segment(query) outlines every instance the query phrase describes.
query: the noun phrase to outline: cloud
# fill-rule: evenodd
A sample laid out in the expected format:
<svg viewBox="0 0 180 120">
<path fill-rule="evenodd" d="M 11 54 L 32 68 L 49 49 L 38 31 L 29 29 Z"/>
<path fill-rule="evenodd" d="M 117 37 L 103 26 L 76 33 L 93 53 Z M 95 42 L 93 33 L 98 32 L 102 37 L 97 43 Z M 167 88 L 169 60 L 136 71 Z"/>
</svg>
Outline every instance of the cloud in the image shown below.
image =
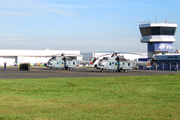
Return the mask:
<svg viewBox="0 0 180 120">
<path fill-rule="evenodd" d="M 102 24 L 98 23 L 98 25 L 105 27 L 114 27 L 114 25 L 106 24 Z"/>
<path fill-rule="evenodd" d="M 0 12 L 1 17 L 5 16 L 8 17 L 6 16 L 10 17 L 14 17 L 17 16 L 15 17 L 20 16 L 32 16 L 45 17 L 45 15 L 35 14 L 24 12 L 15 12 L 11 11 L 9 12 L 5 11 L 7 12 Z"/>
<path fill-rule="evenodd" d="M 53 4 L 54 7 L 61 8 L 71 9 L 74 8 L 88 8 L 97 7 L 95 6 L 84 6 L 74 5 L 60 4 Z"/>
<path fill-rule="evenodd" d="M 38 35 L 40 34 L 35 35 L 31 35 L 11 34 L 4 34 L 0 33 L 0 39 L 1 49 L 43 49 L 47 48 L 52 49 L 67 49 L 65 50 L 74 49 L 81 50 L 81 52 L 86 52 L 91 51 L 89 52 L 98 51 L 106 51 L 108 50 L 130 52 L 134 51 L 135 52 L 141 52 L 146 50 L 146 45 L 135 41 L 134 38 L 127 38 L 127 36 L 120 34 L 109 33 L 95 34 L 54 34 Z"/>
<path fill-rule="evenodd" d="M 15 0 L 17 1 L 11 0 L 0 0 L 0 14 L 6 15 L 10 15 L 25 16 L 49 16 L 54 13 L 57 14 L 65 16 L 73 17 L 78 15 L 80 13 L 76 12 L 72 11 L 73 10 L 68 10 L 62 9 L 55 7 L 51 4 L 43 3 L 41 3 L 36 0 Z"/>
<path fill-rule="evenodd" d="M 10 43 L 13 41 L 18 42 L 18 41 L 22 42 L 30 39 L 28 39 L 28 38 L 23 35 L 17 34 L 11 34 L 3 33 L 5 34 L 0 34 L 0 36 L 1 42 L 0 43 L 5 42 Z"/>
</svg>

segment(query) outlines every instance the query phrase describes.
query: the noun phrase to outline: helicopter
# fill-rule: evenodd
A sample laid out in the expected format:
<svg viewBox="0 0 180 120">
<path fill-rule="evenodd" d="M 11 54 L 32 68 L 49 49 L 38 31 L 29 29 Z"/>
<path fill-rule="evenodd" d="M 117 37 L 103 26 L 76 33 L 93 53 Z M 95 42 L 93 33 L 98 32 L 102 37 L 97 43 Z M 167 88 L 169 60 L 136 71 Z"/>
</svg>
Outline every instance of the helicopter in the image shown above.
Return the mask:
<svg viewBox="0 0 180 120">
<path fill-rule="evenodd" d="M 77 67 L 81 64 L 90 64 L 85 61 L 83 61 L 77 60 L 77 56 L 79 55 L 74 55 L 70 54 L 66 55 L 62 53 L 62 54 L 54 56 L 51 57 L 45 65 L 45 66 L 49 68 L 50 70 L 55 69 L 61 68 L 65 70 L 69 70 L 67 69 L 71 70 L 76 67 Z"/>
<path fill-rule="evenodd" d="M 137 66 L 146 66 L 148 68 L 153 67 L 151 66 L 154 60 L 155 59 L 150 59 L 146 62 L 142 61 L 134 61 L 125 59 L 124 56 L 117 55 L 120 53 L 116 52 L 114 53 L 109 53 L 112 54 L 111 57 L 104 57 L 97 62 L 95 62 L 99 59 L 95 57 L 94 58 L 94 59 L 91 64 L 94 64 L 94 68 L 99 69 L 101 73 L 102 72 L 105 70 L 115 70 L 117 72 L 121 72 L 121 70 L 122 70 L 127 73 L 129 69 L 130 70 L 134 69 Z M 107 55 L 109 54 L 104 54 Z"/>
</svg>

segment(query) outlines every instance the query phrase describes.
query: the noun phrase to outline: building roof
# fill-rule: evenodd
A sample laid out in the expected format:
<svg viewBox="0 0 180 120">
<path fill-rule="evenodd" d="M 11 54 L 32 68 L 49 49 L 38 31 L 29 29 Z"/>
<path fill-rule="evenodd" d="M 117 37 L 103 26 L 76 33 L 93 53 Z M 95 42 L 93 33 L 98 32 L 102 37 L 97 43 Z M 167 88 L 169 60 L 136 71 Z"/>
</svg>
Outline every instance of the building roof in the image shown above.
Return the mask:
<svg viewBox="0 0 180 120">
<path fill-rule="evenodd" d="M 80 55 L 80 51 L 78 50 L 52 50 L 47 49 L 43 50 L 0 50 L 0 56 L 38 56 L 43 57 L 44 55 L 44 57 L 48 56 L 59 55 L 63 53 L 64 54 L 71 54 Z"/>
</svg>

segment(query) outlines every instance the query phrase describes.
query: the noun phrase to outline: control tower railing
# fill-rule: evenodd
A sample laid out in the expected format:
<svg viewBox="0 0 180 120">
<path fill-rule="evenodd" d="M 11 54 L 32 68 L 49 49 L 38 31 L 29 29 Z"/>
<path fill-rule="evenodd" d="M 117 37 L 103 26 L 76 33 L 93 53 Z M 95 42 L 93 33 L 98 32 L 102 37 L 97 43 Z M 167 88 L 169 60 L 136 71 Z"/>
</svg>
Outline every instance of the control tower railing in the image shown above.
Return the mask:
<svg viewBox="0 0 180 120">
<path fill-rule="evenodd" d="M 151 20 L 149 21 L 144 21 L 140 22 L 140 25 L 146 24 L 157 23 L 163 23 L 172 24 L 176 24 L 176 21 L 170 21 L 170 22 L 166 20 L 164 21 Z"/>
</svg>

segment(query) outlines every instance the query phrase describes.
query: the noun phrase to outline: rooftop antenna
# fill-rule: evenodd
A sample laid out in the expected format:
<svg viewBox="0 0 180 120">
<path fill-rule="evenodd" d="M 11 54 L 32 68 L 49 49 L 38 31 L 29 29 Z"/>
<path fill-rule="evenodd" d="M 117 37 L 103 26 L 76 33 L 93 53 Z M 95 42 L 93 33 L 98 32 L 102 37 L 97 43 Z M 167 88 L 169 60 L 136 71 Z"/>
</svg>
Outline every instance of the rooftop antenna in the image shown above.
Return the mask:
<svg viewBox="0 0 180 120">
<path fill-rule="evenodd" d="M 157 16 L 155 19 L 155 23 L 157 23 Z"/>
</svg>

